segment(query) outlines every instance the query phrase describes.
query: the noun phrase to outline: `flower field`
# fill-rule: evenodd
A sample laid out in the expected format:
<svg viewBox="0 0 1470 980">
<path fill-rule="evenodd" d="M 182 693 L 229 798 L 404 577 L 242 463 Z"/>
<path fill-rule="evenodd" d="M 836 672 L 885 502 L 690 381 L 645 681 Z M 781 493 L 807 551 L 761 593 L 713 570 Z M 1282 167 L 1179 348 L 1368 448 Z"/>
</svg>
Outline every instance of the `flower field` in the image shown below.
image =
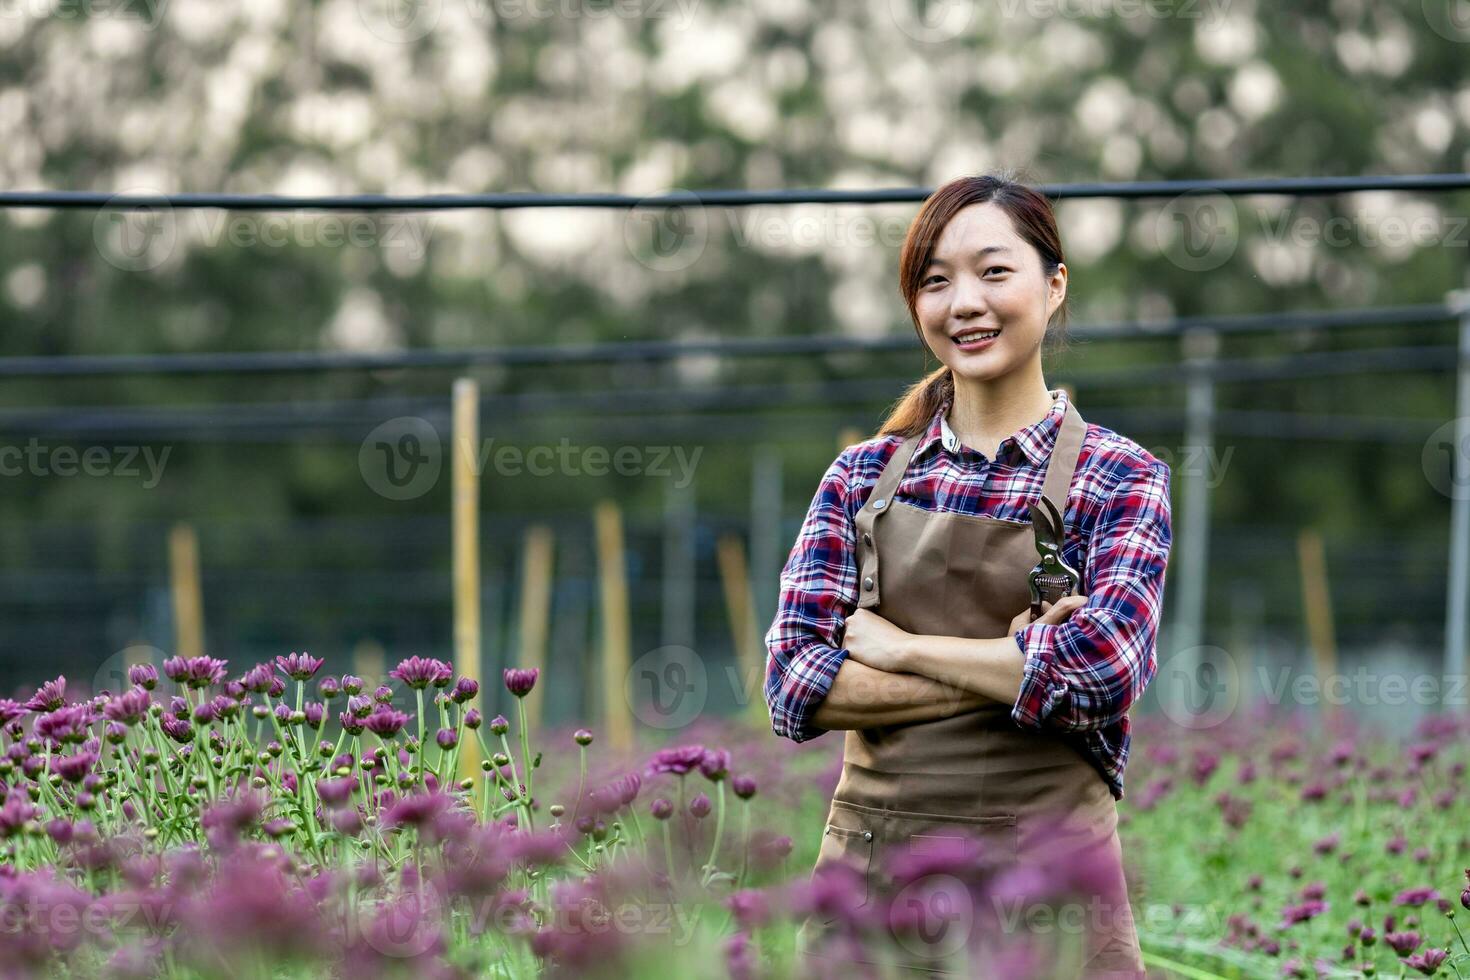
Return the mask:
<svg viewBox="0 0 1470 980">
<path fill-rule="evenodd" d="M 523 699 L 538 683 L 537 671 L 504 671 L 514 717 L 481 717 L 479 684 L 433 659 L 407 658 L 376 688 L 357 676 L 324 676 L 322 660 L 296 652 L 232 675 L 226 662 L 204 656 L 130 668 L 127 691 L 77 693 L 60 677 L 22 699 L 0 701 L 0 975 L 166 977 L 894 976 L 914 962 L 1004 977 L 1075 976 L 1079 938 L 1060 913 L 1089 886 L 1088 854 L 1059 854 L 1040 867 L 992 869 L 976 841 L 883 859 L 867 902 L 862 872 L 842 865 L 812 877 L 828 801 L 840 769 L 841 734 L 798 745 L 738 722 L 703 719 L 630 757 L 607 751 L 591 729 L 526 731 Z M 1303 717 L 1242 712 L 1219 726 L 1191 733 L 1153 715 L 1137 718 L 1126 795 L 1119 807 L 1135 917 L 1151 975 L 1199 977 L 1470 976 L 1470 951 L 1454 913 L 1470 908 L 1465 780 L 1467 723 L 1431 716 L 1405 741 Z M 817 919 L 831 926 L 813 958 L 798 953 L 798 927 Z"/>
</svg>

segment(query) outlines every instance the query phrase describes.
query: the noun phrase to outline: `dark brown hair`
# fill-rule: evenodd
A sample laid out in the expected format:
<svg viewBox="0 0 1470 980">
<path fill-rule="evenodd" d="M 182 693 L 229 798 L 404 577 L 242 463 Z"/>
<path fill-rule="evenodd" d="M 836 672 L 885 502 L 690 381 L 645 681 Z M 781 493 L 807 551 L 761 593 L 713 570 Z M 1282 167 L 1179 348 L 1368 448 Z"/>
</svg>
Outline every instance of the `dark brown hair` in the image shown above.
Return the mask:
<svg viewBox="0 0 1470 980">
<path fill-rule="evenodd" d="M 1064 260 L 1054 212 L 1049 198 L 1023 182 L 1011 171 L 961 178 L 946 183 L 927 198 L 909 228 L 899 258 L 899 284 L 920 342 L 924 343 L 915 305 L 924 275 L 943 229 L 960 210 L 974 204 L 993 202 L 1010 216 L 1018 235 L 1038 251 L 1044 276 L 1050 277 Z M 940 365 L 909 388 L 881 425 L 878 435 L 900 434 L 906 437 L 920 433 L 945 401 L 953 398 L 953 377 L 948 366 Z M 1067 301 L 1065 296 L 1047 327 L 1044 347 L 1066 347 Z"/>
</svg>

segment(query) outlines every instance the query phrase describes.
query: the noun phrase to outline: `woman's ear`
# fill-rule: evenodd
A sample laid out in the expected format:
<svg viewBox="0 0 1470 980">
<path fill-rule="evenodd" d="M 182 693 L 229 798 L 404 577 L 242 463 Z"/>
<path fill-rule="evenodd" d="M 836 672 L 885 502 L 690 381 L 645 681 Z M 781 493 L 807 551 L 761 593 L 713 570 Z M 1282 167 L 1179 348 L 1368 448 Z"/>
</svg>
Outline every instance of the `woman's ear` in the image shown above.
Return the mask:
<svg viewBox="0 0 1470 980">
<path fill-rule="evenodd" d="M 1049 324 L 1051 318 L 1066 298 L 1068 275 L 1068 271 L 1065 263 L 1058 263 L 1058 267 L 1047 280 L 1047 320 Z"/>
</svg>

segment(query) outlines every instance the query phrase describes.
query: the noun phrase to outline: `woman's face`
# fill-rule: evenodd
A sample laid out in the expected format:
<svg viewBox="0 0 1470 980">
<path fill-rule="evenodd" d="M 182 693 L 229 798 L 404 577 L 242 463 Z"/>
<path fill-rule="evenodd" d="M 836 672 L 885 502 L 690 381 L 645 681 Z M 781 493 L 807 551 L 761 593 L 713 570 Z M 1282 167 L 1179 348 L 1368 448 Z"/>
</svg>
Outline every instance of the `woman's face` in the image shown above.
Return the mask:
<svg viewBox="0 0 1470 980">
<path fill-rule="evenodd" d="M 992 202 L 970 205 L 957 212 L 941 233 L 928 267 L 923 271 L 915 307 L 925 345 L 960 379 L 987 380 L 1007 375 L 1038 355 L 1048 321 L 1065 296 L 1067 270 L 1063 263 L 1051 277 L 1045 276 L 1038 251 L 1017 235 L 1008 214 Z M 999 331 L 991 338 L 959 344 L 956 340 L 970 334 Z"/>
</svg>

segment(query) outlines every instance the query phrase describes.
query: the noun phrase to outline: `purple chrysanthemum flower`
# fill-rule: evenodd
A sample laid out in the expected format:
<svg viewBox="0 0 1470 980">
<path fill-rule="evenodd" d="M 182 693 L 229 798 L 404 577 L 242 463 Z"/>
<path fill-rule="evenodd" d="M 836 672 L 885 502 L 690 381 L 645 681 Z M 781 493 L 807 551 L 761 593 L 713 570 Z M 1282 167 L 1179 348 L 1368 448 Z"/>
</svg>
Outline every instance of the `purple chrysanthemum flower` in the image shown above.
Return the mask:
<svg viewBox="0 0 1470 980">
<path fill-rule="evenodd" d="M 5 839 L 19 834 L 28 822 L 35 819 L 39 811 L 31 804 L 23 799 L 21 794 L 12 793 L 7 798 L 3 806 L 0 806 L 0 839 Z"/>
<path fill-rule="evenodd" d="M 1311 899 L 1296 905 L 1288 906 L 1282 910 L 1282 928 L 1286 927 L 1299 922 L 1305 922 L 1327 911 L 1329 905 L 1321 900 Z"/>
<path fill-rule="evenodd" d="M 111 699 L 103 708 L 103 714 L 108 719 L 131 727 L 141 721 L 151 705 L 151 698 L 146 689 L 141 686 L 135 686 L 126 692 Z"/>
<path fill-rule="evenodd" d="M 192 688 L 203 688 L 222 681 L 226 675 L 227 661 L 207 656 L 189 657 L 175 656 L 164 661 L 164 672 L 170 679 Z"/>
<path fill-rule="evenodd" d="M 739 799 L 748 799 L 756 795 L 757 789 L 756 779 L 747 774 L 743 774 L 732 777 L 731 784 L 732 791 Z"/>
<path fill-rule="evenodd" d="M 463 704 L 473 699 L 479 693 L 479 685 L 477 681 L 468 677 L 461 677 L 456 682 L 449 695 L 450 699 L 457 704 Z"/>
<path fill-rule="evenodd" d="M 381 738 L 386 739 L 396 736 L 409 721 L 408 715 L 385 705 L 380 705 L 364 722 L 365 727 Z"/>
<path fill-rule="evenodd" d="M 365 729 L 363 719 L 350 712 L 343 712 L 339 714 L 339 722 L 348 735 L 360 735 Z"/>
<path fill-rule="evenodd" d="M 54 769 L 66 782 L 79 783 L 92 769 L 99 757 L 96 752 L 85 751 L 74 755 L 67 756 L 53 760 Z"/>
<path fill-rule="evenodd" d="M 240 702 L 225 695 L 217 695 L 209 702 L 216 717 L 223 720 L 228 720 L 237 716 L 241 708 Z"/>
<path fill-rule="evenodd" d="M 673 773 L 682 776 L 697 768 L 705 757 L 705 747 L 698 745 L 685 745 L 662 749 L 656 752 L 649 767 L 650 773 Z"/>
<path fill-rule="evenodd" d="M 140 687 L 149 692 L 156 688 L 158 681 L 158 670 L 150 663 L 134 664 L 128 668 L 128 680 L 131 685 Z"/>
<path fill-rule="evenodd" d="M 27 710 L 25 705 L 10 699 L 0 699 L 0 729 L 24 716 Z"/>
<path fill-rule="evenodd" d="M 482 714 L 478 709 L 472 708 L 465 712 L 463 721 L 464 727 L 472 731 L 477 730 L 481 727 L 482 721 Z"/>
<path fill-rule="evenodd" d="M 248 691 L 261 694 L 269 692 L 275 675 L 270 665 L 265 663 L 258 663 L 246 672 L 241 680 L 243 687 Z"/>
<path fill-rule="evenodd" d="M 656 798 L 650 805 L 650 812 L 655 819 L 662 820 L 666 820 L 670 818 L 675 810 L 672 802 L 665 798 Z"/>
<path fill-rule="evenodd" d="M 437 659 L 414 656 L 401 661 L 388 675 L 401 681 L 412 689 L 421 690 L 431 685 L 442 686 L 448 683 L 453 677 L 453 670 L 449 665 Z"/>
<path fill-rule="evenodd" d="M 515 697 L 522 698 L 529 694 L 534 687 L 539 675 L 539 668 L 520 669 L 514 668 L 503 669 L 503 680 L 506 688 Z"/>
<path fill-rule="evenodd" d="M 85 739 L 92 719 L 90 706 L 80 703 L 56 709 L 37 718 L 33 730 L 36 737 L 60 744 L 81 742 Z"/>
<path fill-rule="evenodd" d="M 66 703 L 65 698 L 66 680 L 64 676 L 58 676 L 56 679 L 43 683 L 25 705 L 28 710 L 39 713 L 58 710 Z"/>
<path fill-rule="evenodd" d="M 1426 976 L 1433 976 L 1437 973 L 1448 957 L 1448 950 L 1430 948 L 1404 959 L 1404 964 Z"/>
<path fill-rule="evenodd" d="M 406 796 L 394 804 L 383 817 L 384 827 L 405 826 L 420 827 L 432 821 L 447 810 L 453 805 L 453 799 L 442 793 L 420 793 Z"/>
<path fill-rule="evenodd" d="M 348 695 L 360 695 L 365 688 L 365 683 L 362 678 L 355 675 L 343 675 L 341 679 L 341 688 Z"/>
<path fill-rule="evenodd" d="M 435 740 L 440 749 L 447 751 L 454 748 L 458 742 L 458 734 L 453 728 L 441 728 L 436 733 Z"/>
<path fill-rule="evenodd" d="M 321 697 L 326 700 L 331 700 L 337 697 L 341 692 L 340 684 L 336 678 L 329 676 L 322 679 L 318 686 L 318 691 Z"/>
<path fill-rule="evenodd" d="M 1418 907 L 1423 905 L 1427 902 L 1438 897 L 1437 889 L 1425 886 L 1407 889 L 1400 892 L 1393 898 L 1393 904 L 1405 906 Z"/>
<path fill-rule="evenodd" d="M 283 673 L 294 680 L 303 682 L 311 679 L 324 663 L 324 659 L 313 657 L 304 651 L 300 653 L 293 652 L 287 656 L 278 655 L 275 659 L 275 665 Z"/>
<path fill-rule="evenodd" d="M 160 724 L 163 731 L 170 739 L 181 744 L 187 744 L 193 741 L 194 731 L 192 727 L 187 721 L 179 719 L 172 715 L 166 714 L 160 718 Z"/>
<path fill-rule="evenodd" d="M 700 772 L 708 779 L 717 782 L 723 779 L 728 773 L 730 758 L 729 750 L 719 749 L 717 750 L 706 750 L 699 763 Z"/>
<path fill-rule="evenodd" d="M 1421 943 L 1423 937 L 1416 931 L 1395 931 L 1386 933 L 1383 940 L 1401 957 L 1409 956 Z"/>
<path fill-rule="evenodd" d="M 317 793 L 324 805 L 330 808 L 336 808 L 344 806 L 349 802 L 358 785 L 357 780 L 349 776 L 329 779 L 321 779 L 316 782 Z"/>
</svg>

